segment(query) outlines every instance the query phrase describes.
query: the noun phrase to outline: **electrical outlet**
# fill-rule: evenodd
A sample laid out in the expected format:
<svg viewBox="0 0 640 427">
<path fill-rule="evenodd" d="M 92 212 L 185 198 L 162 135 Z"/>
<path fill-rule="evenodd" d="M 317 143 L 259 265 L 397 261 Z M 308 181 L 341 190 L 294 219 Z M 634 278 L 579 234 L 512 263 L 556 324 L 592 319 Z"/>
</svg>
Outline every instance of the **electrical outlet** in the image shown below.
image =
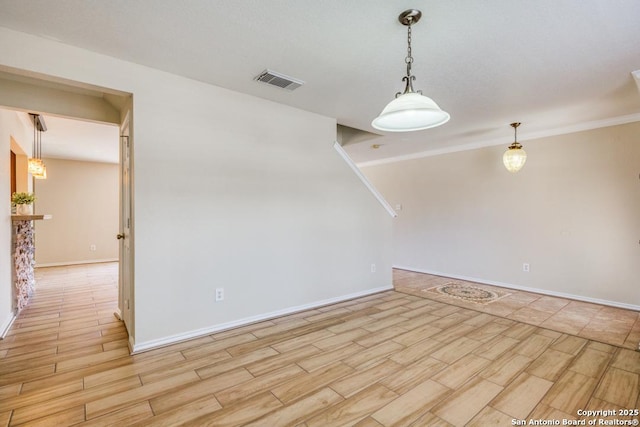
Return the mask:
<svg viewBox="0 0 640 427">
<path fill-rule="evenodd" d="M 215 300 L 216 302 L 224 300 L 224 288 L 216 288 L 215 293 Z"/>
<path fill-rule="evenodd" d="M 523 263 L 522 268 L 523 272 L 528 272 L 530 271 L 530 267 L 529 263 Z"/>
<path fill-rule="evenodd" d="M 90 245 L 90 251 L 96 251 L 96 246 L 97 245 L 94 244 Z"/>
<path fill-rule="evenodd" d="M 376 264 L 371 264 L 371 273 L 375 273 L 376 271 Z"/>
</svg>

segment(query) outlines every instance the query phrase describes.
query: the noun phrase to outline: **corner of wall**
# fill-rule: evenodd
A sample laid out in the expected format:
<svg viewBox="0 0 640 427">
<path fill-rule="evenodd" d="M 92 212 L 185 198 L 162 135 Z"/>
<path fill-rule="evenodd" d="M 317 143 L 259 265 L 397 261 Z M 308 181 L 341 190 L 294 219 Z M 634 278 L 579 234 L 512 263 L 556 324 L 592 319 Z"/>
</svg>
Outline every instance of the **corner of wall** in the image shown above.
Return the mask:
<svg viewBox="0 0 640 427">
<path fill-rule="evenodd" d="M 7 334 L 16 318 L 15 312 L 14 314 L 12 311 L 2 323 L 0 323 L 0 340 L 5 338 L 6 334 Z"/>
</svg>

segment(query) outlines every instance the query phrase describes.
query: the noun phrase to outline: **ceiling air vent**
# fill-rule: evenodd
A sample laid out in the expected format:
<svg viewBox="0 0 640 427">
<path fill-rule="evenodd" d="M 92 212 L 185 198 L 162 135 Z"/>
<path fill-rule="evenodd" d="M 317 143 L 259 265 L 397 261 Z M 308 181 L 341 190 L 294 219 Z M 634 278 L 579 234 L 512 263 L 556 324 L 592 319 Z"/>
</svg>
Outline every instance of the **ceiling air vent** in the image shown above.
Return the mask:
<svg viewBox="0 0 640 427">
<path fill-rule="evenodd" d="M 281 88 L 291 91 L 303 85 L 304 81 L 299 80 L 273 71 L 272 70 L 266 69 L 259 75 L 254 80 L 262 82 Z"/>
</svg>

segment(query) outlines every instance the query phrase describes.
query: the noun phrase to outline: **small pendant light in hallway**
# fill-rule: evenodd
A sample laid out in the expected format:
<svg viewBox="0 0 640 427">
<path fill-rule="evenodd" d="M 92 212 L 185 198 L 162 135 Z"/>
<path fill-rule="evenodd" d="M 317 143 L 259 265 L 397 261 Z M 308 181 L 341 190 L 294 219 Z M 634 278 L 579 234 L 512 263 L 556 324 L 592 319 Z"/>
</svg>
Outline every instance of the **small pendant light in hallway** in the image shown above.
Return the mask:
<svg viewBox="0 0 640 427">
<path fill-rule="evenodd" d="M 32 156 L 28 161 L 28 170 L 35 179 L 46 179 L 47 176 L 46 171 L 46 167 L 41 157 L 41 144 L 42 132 L 47 130 L 43 117 L 37 114 L 29 113 L 34 123 L 34 136 L 32 150 Z"/>
</svg>

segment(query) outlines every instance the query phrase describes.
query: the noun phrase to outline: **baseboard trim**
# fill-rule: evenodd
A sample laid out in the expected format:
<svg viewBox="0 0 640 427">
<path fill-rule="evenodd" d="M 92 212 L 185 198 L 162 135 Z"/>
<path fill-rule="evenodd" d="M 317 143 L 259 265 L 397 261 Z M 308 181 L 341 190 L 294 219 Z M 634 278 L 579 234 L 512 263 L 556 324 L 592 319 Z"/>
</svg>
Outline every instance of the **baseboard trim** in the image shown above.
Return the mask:
<svg viewBox="0 0 640 427">
<path fill-rule="evenodd" d="M 510 289 L 520 290 L 539 294 L 564 298 L 614 307 L 632 310 L 636 311 L 640 311 L 640 306 L 636 305 L 601 299 L 571 294 L 521 286 L 512 284 L 484 279 L 446 273 L 398 265 L 394 265 L 393 268 L 410 271 L 446 277 L 456 279 L 480 283 Z"/>
<path fill-rule="evenodd" d="M 4 339 L 6 335 L 9 331 L 17 316 L 14 312 L 13 312 L 9 314 L 9 315 L 1 325 L 0 323 L 0 340 Z"/>
<path fill-rule="evenodd" d="M 119 261 L 118 257 L 114 259 L 110 258 L 108 259 L 87 260 L 79 261 L 70 261 L 50 263 L 36 263 L 35 268 L 45 267 L 69 266 L 71 265 L 94 264 L 100 263 L 115 262 Z"/>
<path fill-rule="evenodd" d="M 135 344 L 131 338 L 129 343 L 132 355 L 200 337 L 214 333 L 222 332 L 227 330 L 292 314 L 303 311 L 334 304 L 390 290 L 393 290 L 393 285 L 389 285 L 342 296 L 271 312 L 264 314 L 241 319 L 234 321 L 195 330 L 162 338 L 139 343 Z"/>
</svg>

